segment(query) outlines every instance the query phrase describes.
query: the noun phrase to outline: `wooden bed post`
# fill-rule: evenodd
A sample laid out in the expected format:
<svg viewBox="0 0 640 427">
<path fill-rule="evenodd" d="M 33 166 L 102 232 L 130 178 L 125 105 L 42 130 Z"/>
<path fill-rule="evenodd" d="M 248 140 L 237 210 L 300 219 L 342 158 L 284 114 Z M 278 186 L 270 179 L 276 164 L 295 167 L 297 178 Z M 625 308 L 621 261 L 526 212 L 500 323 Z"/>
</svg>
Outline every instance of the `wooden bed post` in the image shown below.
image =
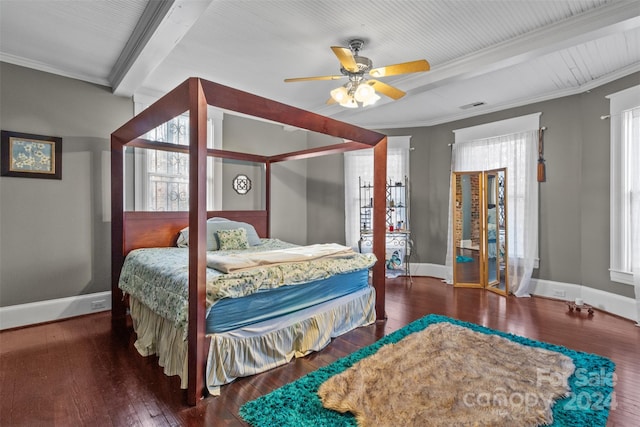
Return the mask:
<svg viewBox="0 0 640 427">
<path fill-rule="evenodd" d="M 121 331 L 125 329 L 126 325 L 126 308 L 122 292 L 118 286 L 119 279 L 124 260 L 123 246 L 124 242 L 123 230 L 124 220 L 123 193 L 124 195 L 123 158 L 124 143 L 112 134 L 111 139 L 111 183 L 112 193 L 121 197 L 112 197 L 111 204 L 111 233 L 112 237 L 111 258 L 112 272 L 111 270 L 112 282 L 111 302 L 112 304 L 112 325 L 113 329 Z"/>
<path fill-rule="evenodd" d="M 376 291 L 376 321 L 386 320 L 385 303 L 385 280 L 386 224 L 386 194 L 387 160 L 387 137 L 385 137 L 374 146 L 374 156 L 373 221 L 373 252 L 377 258 L 377 262 L 373 267 L 373 285 Z"/>
<path fill-rule="evenodd" d="M 271 200 L 271 161 L 267 160 L 264 164 L 265 164 L 265 209 L 267 213 L 267 237 L 271 237 L 270 230 L 271 232 L 270 222 L 271 214 L 270 216 Z"/>
<path fill-rule="evenodd" d="M 188 405 L 195 405 L 204 395 L 205 328 L 206 290 L 206 250 L 207 238 L 206 231 L 207 211 L 206 207 L 207 149 L 207 102 L 199 78 L 189 78 L 189 137 L 190 141 L 189 160 L 189 205 L 190 209 L 189 218 L 190 235 L 189 248 L 189 297 L 188 342 L 188 378 L 187 401 Z"/>
</svg>

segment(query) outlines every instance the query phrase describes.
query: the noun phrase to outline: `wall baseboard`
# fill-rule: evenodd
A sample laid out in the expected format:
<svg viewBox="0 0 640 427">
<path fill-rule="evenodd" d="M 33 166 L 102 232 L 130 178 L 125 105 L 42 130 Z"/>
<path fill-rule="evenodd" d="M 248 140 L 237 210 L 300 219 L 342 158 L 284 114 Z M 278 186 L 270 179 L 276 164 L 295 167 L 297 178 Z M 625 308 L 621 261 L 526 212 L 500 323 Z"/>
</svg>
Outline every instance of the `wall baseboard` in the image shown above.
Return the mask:
<svg viewBox="0 0 640 427">
<path fill-rule="evenodd" d="M 636 304 L 635 299 L 588 287 L 576 284 L 539 279 L 532 279 L 534 286 L 532 293 L 534 295 L 568 301 L 572 301 L 576 298 L 582 298 L 584 302 L 591 305 L 595 308 L 628 319 L 638 322 Z M 443 279 L 446 275 L 446 267 L 442 265 L 422 263 L 411 263 L 411 274 L 415 276 L 429 276 Z"/>
<path fill-rule="evenodd" d="M 585 303 L 591 305 L 595 308 L 601 310 L 638 322 L 640 321 L 637 317 L 636 303 L 635 299 L 592 288 L 585 286 L 575 284 L 538 279 L 532 279 L 534 286 L 533 294 L 540 296 L 568 301 L 572 301 L 579 297 L 583 299 Z"/>
<path fill-rule="evenodd" d="M 98 312 L 111 310 L 111 291 L 102 292 L 89 294 L 31 303 L 0 307 L 0 330 L 48 322 Z"/>
<path fill-rule="evenodd" d="M 446 275 L 446 266 L 442 265 L 426 263 L 411 263 L 410 268 L 411 274 L 414 276 L 423 276 L 434 277 L 444 279 Z"/>
</svg>

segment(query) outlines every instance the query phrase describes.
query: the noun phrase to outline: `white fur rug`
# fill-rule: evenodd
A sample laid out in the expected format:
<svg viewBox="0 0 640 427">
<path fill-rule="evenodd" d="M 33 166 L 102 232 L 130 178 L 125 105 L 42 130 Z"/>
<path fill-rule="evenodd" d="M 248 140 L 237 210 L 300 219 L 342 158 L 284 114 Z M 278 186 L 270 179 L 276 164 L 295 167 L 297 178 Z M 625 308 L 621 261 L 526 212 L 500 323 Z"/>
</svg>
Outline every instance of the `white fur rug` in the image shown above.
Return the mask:
<svg viewBox="0 0 640 427">
<path fill-rule="evenodd" d="M 342 373 L 332 377 L 320 386 L 318 393 L 324 407 L 341 412 L 353 412 L 360 427 L 408 426 L 534 426 L 550 424 L 553 418 L 551 409 L 554 400 L 569 393 L 568 379 L 575 369 L 571 358 L 556 352 L 522 345 L 501 337 L 473 331 L 467 328 L 442 322 L 410 335 L 397 343 L 387 345 Z"/>
</svg>

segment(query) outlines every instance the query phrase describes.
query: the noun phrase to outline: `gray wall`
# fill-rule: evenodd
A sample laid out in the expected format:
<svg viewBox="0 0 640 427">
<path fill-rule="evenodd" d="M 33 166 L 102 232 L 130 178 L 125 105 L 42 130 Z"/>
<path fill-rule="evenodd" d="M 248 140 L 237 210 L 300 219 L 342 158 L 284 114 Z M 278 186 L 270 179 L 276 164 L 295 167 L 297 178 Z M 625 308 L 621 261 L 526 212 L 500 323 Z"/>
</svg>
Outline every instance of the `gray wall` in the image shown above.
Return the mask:
<svg viewBox="0 0 640 427">
<path fill-rule="evenodd" d="M 307 159 L 307 202 L 308 244 L 324 243 L 331 242 L 345 244 L 345 227 L 344 208 L 345 204 L 344 185 L 344 157 L 341 153 Z M 310 148 L 341 143 L 341 139 L 319 134 L 310 133 L 308 139 Z"/>
<path fill-rule="evenodd" d="M 271 235 L 280 239 L 299 244 L 307 244 L 307 189 L 306 185 L 307 175 L 307 160 L 296 160 L 273 164 L 271 179 Z M 281 125 L 225 114 L 223 122 L 223 149 L 265 155 L 273 155 L 307 149 L 307 133 L 299 130 L 288 130 Z M 261 190 L 256 191 L 252 190 L 245 196 L 238 196 L 232 188 L 231 182 L 236 175 L 241 172 L 257 178 L 265 175 L 253 168 L 252 176 L 247 172 L 252 170 L 251 165 L 225 164 L 223 182 L 223 209 L 242 209 L 265 208 L 254 199 L 262 194 Z M 249 198 L 253 198 L 253 207 L 249 207 Z M 255 183 L 263 188 L 259 178 Z"/>
<path fill-rule="evenodd" d="M 102 209 L 103 182 L 102 153 L 110 150 L 109 134 L 132 116 L 134 104 L 128 99 L 114 96 L 108 88 L 0 62 L 0 126 L 3 130 L 63 137 L 62 180 L 51 180 L 9 177 L 0 177 L 0 306 L 6 306 L 110 290 L 110 222 L 103 222 Z"/>
<path fill-rule="evenodd" d="M 640 83 L 640 72 L 580 94 L 426 128 L 396 129 L 381 131 L 389 135 L 412 135 L 411 174 L 412 225 L 416 244 L 416 262 L 444 264 L 446 252 L 447 213 L 450 163 L 450 144 L 454 139 L 452 130 L 542 111 L 541 125 L 547 127 L 544 136 L 544 151 L 547 181 L 540 184 L 540 268 L 534 271 L 534 277 L 554 281 L 579 284 L 629 297 L 634 297 L 632 286 L 609 281 L 609 243 L 610 207 L 609 168 L 610 131 L 608 120 L 600 120 L 600 116 L 609 114 L 609 102 L 605 96 Z"/>
<path fill-rule="evenodd" d="M 609 281 L 609 152 L 610 146 L 609 121 L 599 118 L 609 113 L 609 102 L 605 96 L 640 83 L 640 72 L 580 94 L 434 126 L 379 130 L 390 136 L 412 135 L 411 145 L 414 149 L 411 154 L 411 226 L 415 243 L 413 262 L 445 265 L 451 153 L 449 145 L 454 141 L 453 130 L 542 111 L 541 125 L 546 126 L 544 147 L 545 151 L 547 181 L 540 184 L 540 269 L 533 271 L 536 278 L 583 285 L 629 297 L 634 297 L 632 286 Z M 319 206 L 326 200 L 333 200 L 323 205 L 322 222 L 310 221 L 309 240 L 325 240 L 324 236 L 334 236 L 338 242 L 344 234 L 344 190 L 339 191 L 344 177 L 342 158 L 330 157 L 309 161 L 309 210 L 313 202 Z"/>
<path fill-rule="evenodd" d="M 446 256 L 451 152 L 449 145 L 454 139 L 452 130 L 542 111 L 541 124 L 547 127 L 545 134 L 545 150 L 547 181 L 540 184 L 540 269 L 533 271 L 536 278 L 578 284 L 633 298 L 633 287 L 609 281 L 609 122 L 599 117 L 609 113 L 609 102 L 604 96 L 640 83 L 640 72 L 584 93 L 435 126 L 381 130 L 388 135 L 411 135 L 411 210 L 412 228 L 415 244 L 413 262 L 444 265 Z M 344 160 L 340 154 L 307 160 L 307 243 L 333 242 L 344 243 Z M 310 134 L 307 141 L 310 147 L 336 143 L 325 136 Z"/>
<path fill-rule="evenodd" d="M 109 165 L 103 170 L 103 155 L 110 152 L 110 134 L 133 116 L 133 104 L 130 99 L 114 96 L 108 88 L 0 62 L 0 125 L 3 130 L 63 137 L 62 181 L 5 177 L 0 177 L 0 307 L 110 290 L 110 223 L 103 219 L 103 201 L 110 177 Z M 306 161 L 294 161 L 272 165 L 272 236 L 304 245 L 307 240 L 307 208 Z M 223 149 L 266 155 L 307 149 L 307 136 L 306 132 L 286 130 L 283 126 L 225 114 L 223 122 Z M 262 167 L 231 162 L 224 166 L 223 209 L 258 209 L 264 207 Z M 253 188 L 247 196 L 238 196 L 230 184 L 237 173 L 245 173 L 253 179 Z"/>
<path fill-rule="evenodd" d="M 109 151 L 109 134 L 132 116 L 133 104 L 129 99 L 114 96 L 107 88 L 0 62 L 0 127 L 5 130 L 63 137 L 62 181 L 0 177 L 0 306 L 4 306 L 110 290 L 110 224 L 102 218 L 103 177 L 102 154 Z M 535 112 L 542 112 L 541 124 L 545 127 L 545 157 L 547 161 L 547 182 L 540 184 L 540 269 L 533 273 L 543 279 L 580 284 L 633 298 L 633 287 L 611 282 L 609 276 L 609 122 L 598 119 L 609 111 L 609 101 L 603 96 L 640 83 L 640 74 L 636 73 L 585 93 L 450 123 L 428 127 L 382 130 L 388 135 L 412 135 L 411 175 L 412 229 L 415 241 L 414 262 L 444 264 L 446 248 L 450 153 L 449 143 L 453 141 L 452 130 Z M 341 154 L 273 165 L 272 235 L 295 243 L 344 242 L 344 164 Z M 270 154 L 335 143 L 325 136 L 286 130 L 281 126 L 232 116 L 224 116 L 224 148 Z M 238 207 L 235 194 L 226 194 L 224 205 L 227 209 Z"/>
</svg>

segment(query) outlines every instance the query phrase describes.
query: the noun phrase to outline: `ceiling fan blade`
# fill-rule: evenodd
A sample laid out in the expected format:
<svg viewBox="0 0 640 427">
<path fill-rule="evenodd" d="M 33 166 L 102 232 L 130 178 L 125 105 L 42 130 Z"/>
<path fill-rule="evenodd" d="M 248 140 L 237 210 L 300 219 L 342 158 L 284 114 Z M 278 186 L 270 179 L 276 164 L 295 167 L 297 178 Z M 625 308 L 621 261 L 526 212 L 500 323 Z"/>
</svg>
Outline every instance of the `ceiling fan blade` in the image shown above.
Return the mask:
<svg viewBox="0 0 640 427">
<path fill-rule="evenodd" d="M 396 100 L 404 96 L 406 93 L 392 86 L 382 82 L 375 80 L 368 80 L 366 83 L 373 87 L 376 91 L 381 93 L 395 100 Z"/>
<path fill-rule="evenodd" d="M 350 49 L 342 47 L 332 46 L 331 48 L 339 60 L 341 64 L 344 69 L 350 72 L 357 72 L 358 70 L 357 64 L 352 53 Z"/>
<path fill-rule="evenodd" d="M 284 82 L 296 82 L 305 81 L 326 80 L 335 80 L 340 79 L 346 77 L 343 75 L 328 75 L 326 76 L 305 77 L 295 78 L 290 78 L 284 79 Z"/>
<path fill-rule="evenodd" d="M 429 63 L 425 60 L 418 60 L 409 62 L 396 64 L 377 68 L 370 70 L 369 75 L 376 78 L 395 75 L 409 73 L 429 71 L 430 67 Z"/>
</svg>

